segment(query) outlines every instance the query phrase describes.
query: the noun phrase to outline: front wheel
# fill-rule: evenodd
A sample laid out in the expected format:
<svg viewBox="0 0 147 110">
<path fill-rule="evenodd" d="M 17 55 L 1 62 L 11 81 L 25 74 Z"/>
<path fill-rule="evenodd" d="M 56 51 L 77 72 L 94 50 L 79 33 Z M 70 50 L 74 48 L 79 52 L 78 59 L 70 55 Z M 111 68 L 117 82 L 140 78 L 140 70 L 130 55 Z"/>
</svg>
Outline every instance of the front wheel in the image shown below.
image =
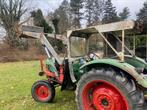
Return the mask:
<svg viewBox="0 0 147 110">
<path fill-rule="evenodd" d="M 112 70 L 106 70 L 102 69 L 104 70 L 93 70 L 82 76 L 78 84 L 76 92 L 76 98 L 78 110 L 145 110 L 143 109 L 144 101 L 143 92 L 138 89 L 135 84 L 133 80 L 125 76 L 124 73 L 117 73 L 111 69 Z"/>
<path fill-rule="evenodd" d="M 55 96 L 55 87 L 47 81 L 40 80 L 42 81 L 38 81 L 33 84 L 32 89 L 32 96 L 34 100 L 40 102 L 45 103 L 52 102 Z"/>
</svg>

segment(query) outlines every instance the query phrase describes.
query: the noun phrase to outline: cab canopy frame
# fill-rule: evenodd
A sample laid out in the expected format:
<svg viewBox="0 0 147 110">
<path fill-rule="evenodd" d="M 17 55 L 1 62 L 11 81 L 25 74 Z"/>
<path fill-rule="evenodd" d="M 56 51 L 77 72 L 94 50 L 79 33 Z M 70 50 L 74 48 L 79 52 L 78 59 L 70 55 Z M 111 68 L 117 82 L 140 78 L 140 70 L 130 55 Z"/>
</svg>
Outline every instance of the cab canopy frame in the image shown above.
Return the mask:
<svg viewBox="0 0 147 110">
<path fill-rule="evenodd" d="M 135 21 L 131 20 L 127 21 L 123 21 L 106 24 L 104 24 L 88 27 L 89 28 L 76 29 L 67 31 L 67 35 L 68 43 L 67 41 L 68 46 L 68 50 L 69 54 L 68 53 L 68 58 L 72 60 L 77 59 L 74 57 L 72 57 L 71 48 L 71 39 L 73 36 L 79 38 L 85 38 L 86 50 L 87 53 L 88 51 L 88 47 L 87 49 L 89 42 L 89 37 L 93 34 L 99 34 L 101 37 L 106 43 L 114 52 L 123 63 L 124 59 L 124 55 L 125 51 L 126 48 L 133 57 L 134 54 L 133 53 L 129 51 L 129 50 L 125 44 L 125 33 L 128 29 L 129 30 L 135 29 L 135 25 L 136 25 Z M 117 32 L 121 33 L 121 40 L 118 39 L 121 44 L 121 51 L 119 52 L 114 48 L 110 41 L 108 41 L 105 35 L 105 33 L 109 33 L 111 32 Z"/>
</svg>

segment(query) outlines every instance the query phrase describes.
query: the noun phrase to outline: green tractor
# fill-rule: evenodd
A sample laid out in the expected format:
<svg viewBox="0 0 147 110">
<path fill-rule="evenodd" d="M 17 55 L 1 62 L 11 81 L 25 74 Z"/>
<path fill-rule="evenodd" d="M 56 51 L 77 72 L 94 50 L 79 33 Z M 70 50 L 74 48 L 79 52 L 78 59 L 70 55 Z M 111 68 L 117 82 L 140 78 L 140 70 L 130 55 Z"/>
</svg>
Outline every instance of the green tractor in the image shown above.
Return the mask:
<svg viewBox="0 0 147 110">
<path fill-rule="evenodd" d="M 133 31 L 137 24 L 133 21 L 123 21 L 119 22 L 94 26 L 82 29 L 69 30 L 66 37 L 56 36 L 56 39 L 62 40 L 67 47 L 67 54 L 65 58 L 60 58 L 51 45 L 46 36 L 54 38 L 52 35 L 46 35 L 42 34 L 43 29 L 36 27 L 32 27 L 22 26 L 22 32 L 21 37 L 30 38 L 28 37 L 39 39 L 44 47 L 48 57 L 44 63 L 43 59 L 40 59 L 41 67 L 41 72 L 38 74 L 41 76 L 45 75 L 48 80 L 43 80 L 35 82 L 32 87 L 32 96 L 35 101 L 46 103 L 48 102 L 52 102 L 55 96 L 55 88 L 57 85 L 61 86 L 61 90 L 73 89 L 74 91 L 76 88 L 76 101 L 78 110 L 147 110 L 146 100 L 147 98 L 147 63 L 142 59 L 137 57 L 133 52 L 129 50 L 125 44 L 125 36 L 129 35 L 137 31 Z M 105 43 L 116 55 L 113 57 L 109 58 L 98 55 L 97 52 L 91 51 L 89 47 L 90 41 L 89 39 L 93 36 L 101 37 Z M 110 40 L 108 40 L 109 35 L 113 36 L 117 34 L 118 35 L 118 39 L 120 43 L 120 48 L 121 52 L 116 50 Z M 128 55 L 124 55 L 126 50 L 128 51 Z"/>
</svg>

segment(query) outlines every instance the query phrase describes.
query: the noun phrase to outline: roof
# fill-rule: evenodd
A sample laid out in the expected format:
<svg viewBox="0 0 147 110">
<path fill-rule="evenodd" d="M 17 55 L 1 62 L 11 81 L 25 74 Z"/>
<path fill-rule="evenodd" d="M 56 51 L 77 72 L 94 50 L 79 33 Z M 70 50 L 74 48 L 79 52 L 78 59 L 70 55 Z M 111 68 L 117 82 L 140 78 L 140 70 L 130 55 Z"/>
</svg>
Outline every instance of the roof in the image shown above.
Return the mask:
<svg viewBox="0 0 147 110">
<path fill-rule="evenodd" d="M 133 29 L 135 26 L 135 22 L 132 20 L 128 21 L 123 21 L 111 23 L 99 25 L 89 27 L 85 28 L 77 29 L 73 30 L 69 30 L 72 31 L 70 35 L 71 36 L 75 36 L 85 34 L 89 34 L 98 33 L 98 31 L 101 32 L 110 32 L 117 31 L 126 30 Z"/>
</svg>

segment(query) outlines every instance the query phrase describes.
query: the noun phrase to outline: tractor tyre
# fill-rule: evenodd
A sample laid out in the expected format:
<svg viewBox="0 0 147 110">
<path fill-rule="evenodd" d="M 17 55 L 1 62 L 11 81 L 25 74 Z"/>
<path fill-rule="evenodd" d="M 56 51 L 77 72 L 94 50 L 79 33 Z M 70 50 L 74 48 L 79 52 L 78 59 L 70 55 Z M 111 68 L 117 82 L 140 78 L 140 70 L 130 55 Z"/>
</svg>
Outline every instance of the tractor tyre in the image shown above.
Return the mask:
<svg viewBox="0 0 147 110">
<path fill-rule="evenodd" d="M 108 69 L 96 70 L 94 69 L 83 75 L 78 83 L 76 91 L 76 98 L 77 106 L 78 110 L 146 110 L 142 107 L 144 107 L 144 99 L 143 92 L 136 86 L 134 81 L 129 77 L 127 76 L 122 72 L 116 72 L 112 69 Z"/>
<path fill-rule="evenodd" d="M 46 80 L 40 80 L 42 81 L 38 81 L 33 84 L 31 92 L 32 92 L 32 96 L 35 101 L 43 103 L 48 103 L 52 102 L 55 96 L 55 87 Z"/>
</svg>

